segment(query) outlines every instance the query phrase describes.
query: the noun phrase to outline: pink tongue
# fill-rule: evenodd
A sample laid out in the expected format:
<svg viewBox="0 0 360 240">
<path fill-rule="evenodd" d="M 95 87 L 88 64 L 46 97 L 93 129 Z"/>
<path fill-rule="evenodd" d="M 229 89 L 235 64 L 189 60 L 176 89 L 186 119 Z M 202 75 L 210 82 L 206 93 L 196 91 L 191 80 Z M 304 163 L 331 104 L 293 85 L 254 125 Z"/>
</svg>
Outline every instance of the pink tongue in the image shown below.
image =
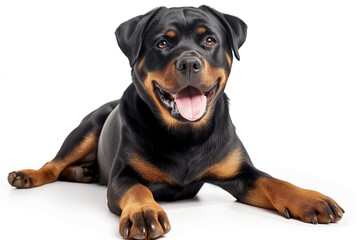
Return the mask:
<svg viewBox="0 0 360 240">
<path fill-rule="evenodd" d="M 206 97 L 201 91 L 194 87 L 189 86 L 184 89 L 178 93 L 174 96 L 177 107 L 182 117 L 190 121 L 194 121 L 202 117 L 205 111 L 206 107 L 207 100 Z"/>
</svg>

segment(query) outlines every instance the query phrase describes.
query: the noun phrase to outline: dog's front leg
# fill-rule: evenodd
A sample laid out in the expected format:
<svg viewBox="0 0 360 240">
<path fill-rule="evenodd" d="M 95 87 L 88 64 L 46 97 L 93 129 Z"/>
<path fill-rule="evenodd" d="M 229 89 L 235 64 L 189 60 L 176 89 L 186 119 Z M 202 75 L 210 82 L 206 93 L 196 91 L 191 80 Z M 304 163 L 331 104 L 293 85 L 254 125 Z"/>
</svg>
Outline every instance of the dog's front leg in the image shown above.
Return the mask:
<svg viewBox="0 0 360 240">
<path fill-rule="evenodd" d="M 110 182 L 108 188 L 108 204 L 111 211 L 116 214 L 120 215 L 120 224 L 119 229 L 120 235 L 127 239 L 155 239 L 169 232 L 171 227 L 167 216 L 162 207 L 155 201 L 151 192 L 149 189 L 132 178 L 123 176 L 116 176 Z"/>
<path fill-rule="evenodd" d="M 325 223 L 336 222 L 342 218 L 344 211 L 334 200 L 318 192 L 300 188 L 287 182 L 272 177 L 267 174 L 257 170 L 249 163 L 245 163 L 237 176 L 231 180 L 215 183 L 226 190 L 234 196 L 241 202 L 255 206 L 276 210 L 287 218 L 292 217 L 306 222 L 315 224 L 320 223 Z"/>
</svg>

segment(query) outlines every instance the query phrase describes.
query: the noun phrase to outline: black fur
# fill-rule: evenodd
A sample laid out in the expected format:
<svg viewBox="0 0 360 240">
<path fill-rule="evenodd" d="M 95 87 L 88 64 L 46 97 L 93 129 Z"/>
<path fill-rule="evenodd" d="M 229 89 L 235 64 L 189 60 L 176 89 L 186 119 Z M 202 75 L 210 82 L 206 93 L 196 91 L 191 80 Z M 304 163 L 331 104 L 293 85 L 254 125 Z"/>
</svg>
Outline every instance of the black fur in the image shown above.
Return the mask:
<svg viewBox="0 0 360 240">
<path fill-rule="evenodd" d="M 78 127 L 68 135 L 53 162 L 60 163 L 90 135 L 96 138 L 96 156 L 91 158 L 89 152 L 77 159 L 72 159 L 70 164 L 79 171 L 87 166 L 97 166 L 87 173 L 92 173 L 97 168 L 99 172 L 92 179 L 98 179 L 99 184 L 108 185 L 108 206 L 113 213 L 121 214 L 119 202 L 126 191 L 137 183 L 149 188 L 156 200 L 170 201 L 194 197 L 205 182 L 216 184 L 228 191 L 241 201 L 244 195 L 258 177 L 267 175 L 254 168 L 241 142 L 237 136 L 229 114 L 228 99 L 224 92 L 225 85 L 231 69 L 233 54 L 239 59 L 238 50 L 245 40 L 247 27 L 243 21 L 236 17 L 221 13 L 207 6 L 202 6 L 198 8 L 158 8 L 121 24 L 116 31 L 117 41 L 121 49 L 128 58 L 132 71 L 132 83 L 123 94 L 121 99 L 105 104 L 85 117 Z M 158 96 L 153 85 L 151 90 L 147 89 L 144 82 L 149 73 L 168 74 L 162 71 L 167 68 L 174 69 L 175 73 L 167 77 L 174 81 L 168 92 L 176 93 L 190 86 L 196 88 L 204 94 L 212 91 L 214 96 L 207 104 L 204 116 L 192 122 L 185 119 L 178 114 L 172 115 L 163 106 L 159 107 L 154 96 Z M 242 153 L 242 169 L 228 180 L 216 176 L 201 176 L 206 170 L 220 162 L 236 149 Z M 149 163 L 171 179 L 172 183 L 146 179 L 130 163 L 134 154 L 140 155 Z M 194 72 L 190 64 L 186 74 L 176 66 L 177 61 L 189 56 L 196 59 L 201 66 L 207 62 L 207 72 L 216 72 L 219 68 L 224 75 L 218 78 L 217 73 L 206 75 Z M 30 187 L 31 181 L 27 180 L 24 185 L 20 180 L 20 172 L 12 172 L 7 180 L 15 187 Z M 164 111 L 173 122 L 171 127 L 161 115 Z M 167 41 L 168 47 L 163 49 L 158 48 L 158 41 Z M 79 179 L 83 175 L 67 178 L 68 172 L 60 178 L 70 180 Z M 207 45 L 208 41 L 215 40 L 215 44 Z M 176 34 L 165 34 L 171 29 Z M 195 125 L 203 120 L 199 126 Z M 84 161 L 88 165 L 81 165 Z"/>
<path fill-rule="evenodd" d="M 195 196 L 205 181 L 219 185 L 241 200 L 240 192 L 250 185 L 243 182 L 247 179 L 249 174 L 255 178 L 263 174 L 257 171 L 253 166 L 241 142 L 237 136 L 229 115 L 228 100 L 224 93 L 220 92 L 217 98 L 210 118 L 206 127 L 198 130 L 193 130 L 190 123 L 177 129 L 168 129 L 160 120 L 154 105 L 148 94 L 141 84 L 143 76 L 148 72 L 161 70 L 173 59 L 185 51 L 195 50 L 210 63 L 213 68 L 220 67 L 230 72 L 230 68 L 224 56 L 225 51 L 232 57 L 231 49 L 239 60 L 238 49 L 245 40 L 247 27 L 243 21 L 235 17 L 220 13 L 206 6 L 198 8 L 176 8 L 172 9 L 158 8 L 146 14 L 132 19 L 120 25 L 116 32 L 118 44 L 128 58 L 133 70 L 133 82 L 125 92 L 118 107 L 114 110 L 106 122 L 100 138 L 98 156 L 100 171 L 100 183 L 108 185 L 108 199 L 110 209 L 115 213 L 120 213 L 117 202 L 128 188 L 136 183 L 140 183 L 150 188 L 156 200 L 175 200 Z M 236 191 L 230 191 L 229 184 L 210 178 L 199 181 L 195 180 L 198 175 L 209 167 L 220 161 L 232 150 L 238 148 L 243 150 L 249 171 L 244 170 L 231 183 L 237 182 Z M 173 178 L 177 185 L 171 186 L 147 182 L 128 165 L 129 152 L 139 153 L 154 165 Z M 190 41 L 185 41 L 185 37 L 194 38 L 194 33 L 187 34 L 190 30 L 203 25 L 208 26 L 218 38 L 217 47 L 210 50 L 199 44 L 200 40 Z M 166 39 L 175 47 L 165 53 L 159 54 L 158 49 L 153 47 L 161 34 L 175 27 L 186 36 L 180 39 Z M 138 71 L 136 63 L 146 55 L 143 69 Z"/>
<path fill-rule="evenodd" d="M 9 173 L 8 180 L 10 184 L 18 188 L 29 188 L 52 182 L 58 179 L 81 182 L 97 182 L 108 187 L 107 193 L 109 209 L 114 213 L 120 215 L 120 234 L 125 238 L 154 239 L 167 233 L 171 227 L 164 211 L 154 200 L 170 201 L 194 197 L 205 183 L 215 184 L 232 194 L 238 201 L 261 207 L 276 209 L 287 218 L 294 217 L 306 222 L 323 223 L 335 222 L 341 219 L 344 210 L 331 199 L 319 193 L 299 188 L 283 181 L 276 179 L 254 167 L 242 143 L 237 135 L 229 114 L 228 99 L 224 91 L 232 65 L 233 55 L 239 60 L 238 50 L 246 39 L 247 25 L 237 17 L 221 13 L 207 6 L 196 8 L 158 8 L 121 24 L 116 31 L 117 41 L 121 49 L 128 58 L 132 71 L 132 82 L 123 94 L 121 99 L 105 104 L 85 117 L 78 127 L 68 135 L 55 158 L 38 170 L 27 169 Z M 178 107 L 192 112 L 191 116 L 181 111 Z M 200 115 L 196 115 L 199 106 L 203 107 Z M 182 102 L 182 96 L 189 104 Z"/>
<path fill-rule="evenodd" d="M 231 49 L 239 60 L 238 49 L 246 39 L 246 26 L 243 21 L 235 17 L 220 13 L 206 6 L 198 8 L 158 8 L 146 14 L 134 18 L 120 25 L 116 32 L 117 41 L 121 49 L 128 58 L 130 65 L 133 69 L 133 82 L 124 93 L 118 105 L 116 101 L 107 104 L 87 116 L 77 129 L 73 131 L 65 141 L 58 155 L 64 155 L 69 150 L 88 132 L 95 132 L 100 135 L 98 150 L 98 163 L 100 171 L 100 184 L 108 185 L 108 199 L 110 210 L 119 215 L 121 211 L 118 207 L 118 202 L 124 192 L 131 186 L 138 183 L 148 186 L 153 193 L 155 199 L 167 201 L 191 197 L 195 196 L 205 181 L 220 185 L 225 189 L 229 190 L 226 184 L 216 179 L 204 179 L 196 181 L 196 177 L 207 168 L 222 160 L 232 149 L 241 148 L 246 153 L 241 142 L 237 136 L 229 115 L 228 102 L 226 95 L 222 92 L 218 94 L 213 112 L 206 126 L 201 129 L 193 130 L 190 123 L 178 129 L 168 129 L 161 121 L 153 104 L 147 93 L 141 86 L 141 78 L 148 71 L 162 70 L 169 62 L 183 51 L 196 50 L 209 62 L 212 67 L 223 67 L 230 73 L 230 68 L 224 56 L 224 51 L 231 55 Z M 175 50 L 159 55 L 157 51 L 153 46 L 160 34 L 169 29 L 169 25 L 179 27 L 179 32 L 187 34 L 190 28 L 195 28 L 194 23 L 198 26 L 209 26 L 218 37 L 217 48 L 207 50 L 196 41 L 180 42 L 186 37 L 179 39 Z M 135 152 L 147 157 L 147 160 L 173 178 L 177 185 L 172 186 L 147 182 L 129 166 L 129 152 Z M 139 71 L 134 65 L 145 55 L 144 71 Z M 246 157 L 250 170 L 254 172 L 250 159 Z M 236 181 L 244 179 L 240 176 Z M 187 36 L 190 40 L 194 35 Z M 248 174 L 244 171 L 242 175 Z"/>
</svg>

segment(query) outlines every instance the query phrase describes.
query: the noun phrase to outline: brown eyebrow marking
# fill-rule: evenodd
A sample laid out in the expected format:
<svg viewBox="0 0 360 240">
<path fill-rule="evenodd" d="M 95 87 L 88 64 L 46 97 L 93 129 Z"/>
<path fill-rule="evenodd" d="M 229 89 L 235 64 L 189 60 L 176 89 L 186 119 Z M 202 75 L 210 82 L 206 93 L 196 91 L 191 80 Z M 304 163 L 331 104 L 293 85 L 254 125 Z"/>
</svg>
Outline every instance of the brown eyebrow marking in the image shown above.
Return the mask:
<svg viewBox="0 0 360 240">
<path fill-rule="evenodd" d="M 176 36 L 176 32 L 173 30 L 169 30 L 169 32 L 168 30 L 166 34 L 167 36 L 172 38 Z"/>
<path fill-rule="evenodd" d="M 202 33 L 206 32 L 207 29 L 204 27 L 199 27 L 197 30 L 198 35 L 199 34 L 204 34 Z"/>
</svg>

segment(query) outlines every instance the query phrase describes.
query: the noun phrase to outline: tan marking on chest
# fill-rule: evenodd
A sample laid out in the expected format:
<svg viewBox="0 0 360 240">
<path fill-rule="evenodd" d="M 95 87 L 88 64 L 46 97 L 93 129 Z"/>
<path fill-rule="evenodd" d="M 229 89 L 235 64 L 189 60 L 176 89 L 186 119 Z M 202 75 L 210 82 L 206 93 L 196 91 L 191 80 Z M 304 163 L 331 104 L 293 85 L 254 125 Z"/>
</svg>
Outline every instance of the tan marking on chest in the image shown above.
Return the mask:
<svg viewBox="0 0 360 240">
<path fill-rule="evenodd" d="M 205 177 L 214 177 L 220 179 L 228 179 L 234 177 L 239 171 L 241 166 L 242 160 L 242 152 L 240 148 L 236 149 L 230 153 L 221 161 L 212 166 L 207 169 L 197 178 L 198 180 Z"/>
<path fill-rule="evenodd" d="M 162 183 L 174 184 L 174 182 L 172 178 L 166 173 L 155 166 L 142 157 L 137 154 L 132 154 L 132 156 L 130 160 L 130 164 L 133 168 L 141 177 L 147 181 L 151 182 Z"/>
</svg>

